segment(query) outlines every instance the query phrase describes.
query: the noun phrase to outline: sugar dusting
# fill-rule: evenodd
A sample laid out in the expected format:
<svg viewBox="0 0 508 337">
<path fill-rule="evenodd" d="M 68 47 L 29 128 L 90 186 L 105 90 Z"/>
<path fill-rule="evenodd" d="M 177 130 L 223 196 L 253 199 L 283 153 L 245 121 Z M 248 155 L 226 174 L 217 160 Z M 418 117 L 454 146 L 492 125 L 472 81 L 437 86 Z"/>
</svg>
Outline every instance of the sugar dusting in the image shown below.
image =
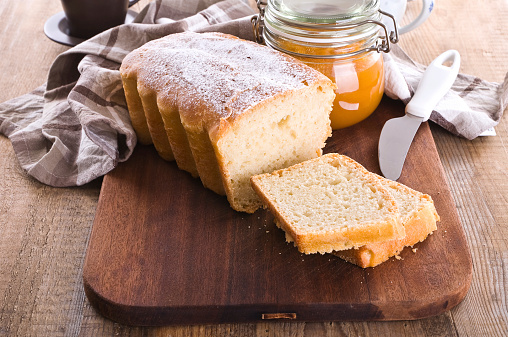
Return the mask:
<svg viewBox="0 0 508 337">
<path fill-rule="evenodd" d="M 143 81 L 144 85 L 164 95 L 171 96 L 171 100 L 178 101 L 180 111 L 194 116 L 203 114 L 204 110 L 211 111 L 218 119 L 237 115 L 246 109 L 276 94 L 292 89 L 298 89 L 316 81 L 321 75 L 300 63 L 296 63 L 270 48 L 217 33 L 206 33 L 202 34 L 187 32 L 172 35 L 150 42 L 134 52 L 139 56 L 138 80 Z"/>
</svg>

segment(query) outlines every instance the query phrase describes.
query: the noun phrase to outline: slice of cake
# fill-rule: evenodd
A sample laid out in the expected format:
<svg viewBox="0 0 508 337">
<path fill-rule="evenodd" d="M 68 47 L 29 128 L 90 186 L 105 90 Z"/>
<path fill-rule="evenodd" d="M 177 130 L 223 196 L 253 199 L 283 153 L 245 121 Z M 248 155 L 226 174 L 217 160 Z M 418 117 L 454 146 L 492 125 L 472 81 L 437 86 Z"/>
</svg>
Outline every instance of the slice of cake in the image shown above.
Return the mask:
<svg viewBox="0 0 508 337">
<path fill-rule="evenodd" d="M 220 194 L 226 194 L 231 206 L 238 211 L 253 212 L 261 206 L 261 202 L 250 186 L 250 176 L 274 171 L 321 155 L 326 140 L 331 134 L 329 115 L 335 95 L 333 83 L 324 75 L 289 56 L 261 45 L 224 34 L 187 32 L 173 35 L 149 42 L 126 56 L 120 70 L 132 123 L 140 141 L 145 144 L 152 142 L 159 153 L 166 160 L 176 160 L 178 167 L 200 178 L 204 186 Z"/>
<path fill-rule="evenodd" d="M 265 205 L 274 214 L 276 223 L 284 230 L 288 241 L 293 241 L 301 253 L 326 253 L 358 247 L 374 242 L 379 242 L 404 237 L 404 228 L 401 223 L 396 201 L 379 180 L 358 163 L 345 156 L 332 153 L 271 173 L 254 176 L 251 180 L 252 185 Z"/>
<path fill-rule="evenodd" d="M 355 264 L 363 268 L 376 266 L 394 256 L 398 255 L 404 247 L 411 246 L 426 239 L 428 235 L 437 229 L 436 224 L 439 218 L 432 199 L 429 195 L 424 194 L 414 190 L 400 183 L 375 175 L 379 180 L 387 189 L 394 198 L 401 214 L 401 221 L 405 228 L 406 237 L 399 239 L 389 240 L 384 242 L 370 243 L 357 249 L 353 249 L 334 252 L 334 254 L 347 261 Z"/>
</svg>

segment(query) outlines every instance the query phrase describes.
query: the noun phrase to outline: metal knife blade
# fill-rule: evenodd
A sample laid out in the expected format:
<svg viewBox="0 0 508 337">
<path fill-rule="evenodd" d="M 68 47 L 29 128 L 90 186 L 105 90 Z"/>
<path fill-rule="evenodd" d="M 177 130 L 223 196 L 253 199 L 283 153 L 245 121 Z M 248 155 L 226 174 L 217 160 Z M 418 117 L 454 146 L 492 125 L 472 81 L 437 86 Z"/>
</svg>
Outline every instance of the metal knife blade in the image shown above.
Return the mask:
<svg viewBox="0 0 508 337">
<path fill-rule="evenodd" d="M 378 151 L 379 159 L 379 163 L 381 171 L 386 178 L 393 180 L 397 180 L 400 176 L 405 159 L 414 137 L 419 127 L 423 120 L 423 118 L 413 116 L 408 114 L 402 117 L 390 119 L 385 124 L 381 132 Z"/>
<path fill-rule="evenodd" d="M 386 122 L 381 132 L 378 149 L 378 155 L 381 172 L 387 179 L 396 180 L 400 177 L 407 153 L 410 147 L 414 137 L 421 123 L 427 121 L 433 109 L 440 99 L 448 92 L 455 80 L 460 66 L 460 56 L 458 52 L 454 50 L 448 50 L 436 58 L 427 68 L 411 101 L 406 105 L 406 116 L 391 119 Z M 453 62 L 449 67 L 444 64 L 448 62 Z"/>
</svg>

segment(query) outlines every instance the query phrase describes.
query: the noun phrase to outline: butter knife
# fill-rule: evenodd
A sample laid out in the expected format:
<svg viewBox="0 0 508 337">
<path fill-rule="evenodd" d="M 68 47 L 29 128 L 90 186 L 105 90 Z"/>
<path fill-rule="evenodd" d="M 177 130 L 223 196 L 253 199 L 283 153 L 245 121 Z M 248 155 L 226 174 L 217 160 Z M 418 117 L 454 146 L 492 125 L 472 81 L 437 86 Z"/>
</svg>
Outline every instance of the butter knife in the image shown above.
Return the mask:
<svg viewBox="0 0 508 337">
<path fill-rule="evenodd" d="M 405 112 L 405 116 L 391 119 L 386 122 L 382 129 L 379 140 L 378 153 L 380 168 L 383 175 L 387 178 L 392 180 L 396 180 L 400 177 L 407 153 L 410 147 L 414 137 L 421 123 L 428 120 L 433 109 L 440 100 L 449 90 L 453 84 L 457 76 L 460 65 L 460 54 L 455 50 L 448 50 L 437 57 L 427 68 L 412 99 L 406 106 Z"/>
</svg>

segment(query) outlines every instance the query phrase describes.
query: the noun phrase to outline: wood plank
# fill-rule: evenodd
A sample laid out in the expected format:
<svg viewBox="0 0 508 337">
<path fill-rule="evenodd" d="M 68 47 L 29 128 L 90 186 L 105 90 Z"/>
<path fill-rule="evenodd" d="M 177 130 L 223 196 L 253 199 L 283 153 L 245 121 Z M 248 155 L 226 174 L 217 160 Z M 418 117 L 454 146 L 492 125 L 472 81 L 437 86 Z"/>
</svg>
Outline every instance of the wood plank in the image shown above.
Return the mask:
<svg viewBox="0 0 508 337">
<path fill-rule="evenodd" d="M 133 157 L 105 177 L 102 189 L 83 273 L 86 293 L 91 303 L 106 317 L 130 325 L 192 324 L 261 321 L 262 314 L 287 313 L 302 321 L 345 320 L 388 320 L 424 318 L 444 312 L 458 304 L 465 296 L 471 280 L 471 260 L 464 235 L 446 182 L 429 127 L 426 123 L 419 131 L 411 148 L 400 181 L 433 197 L 442 219 L 435 234 L 418 246 L 417 254 L 405 249 L 401 262 L 393 259 L 373 269 L 361 269 L 330 255 L 302 255 L 290 244 L 285 243 L 283 232 L 277 229 L 269 212 L 261 210 L 252 215 L 236 212 L 231 209 L 225 198 L 203 188 L 199 180 L 178 169 L 175 164 L 162 161 L 152 147 L 138 147 Z M 324 152 L 339 152 L 356 159 L 371 171 L 378 172 L 377 142 L 381 128 L 387 118 L 402 114 L 403 107 L 400 102 L 384 99 L 378 111 L 366 121 L 351 128 L 335 131 Z"/>
</svg>

